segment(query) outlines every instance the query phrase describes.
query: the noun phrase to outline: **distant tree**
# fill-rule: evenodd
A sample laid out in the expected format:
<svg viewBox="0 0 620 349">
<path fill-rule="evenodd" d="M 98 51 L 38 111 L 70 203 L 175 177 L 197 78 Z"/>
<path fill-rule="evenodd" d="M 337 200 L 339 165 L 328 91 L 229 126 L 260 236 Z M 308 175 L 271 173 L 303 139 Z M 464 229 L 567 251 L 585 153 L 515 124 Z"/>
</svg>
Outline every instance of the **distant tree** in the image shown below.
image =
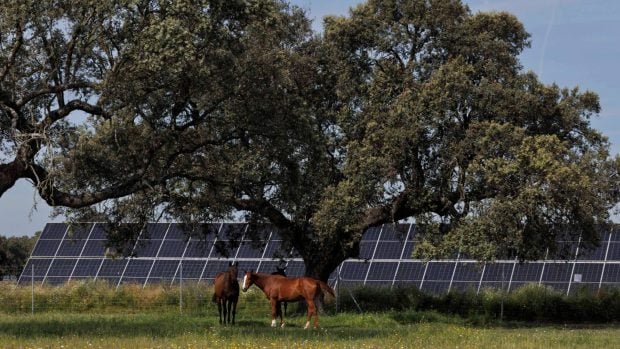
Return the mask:
<svg viewBox="0 0 620 349">
<path fill-rule="evenodd" d="M 586 247 L 598 243 L 597 227 L 608 222 L 610 209 L 617 201 L 619 158 L 610 159 L 607 139 L 590 126 L 589 119 L 600 111 L 596 93 L 542 84 L 533 73 L 523 72 L 517 57 L 529 44 L 527 32 L 514 16 L 504 13 L 472 13 L 458 0 L 368 1 L 352 9 L 349 16 L 327 18 L 323 36 L 313 35 L 303 11 L 276 0 L 224 1 L 68 1 L 1 4 L 3 43 L 0 64 L 7 73 L 0 76 L 2 145 L 14 158 L 0 167 L 0 196 L 18 178 L 30 178 L 48 204 L 70 208 L 61 212 L 74 221 L 144 222 L 162 217 L 195 224 L 243 214 L 252 227 L 266 222 L 277 227 L 286 245 L 295 247 L 304 259 L 307 274 L 324 280 L 346 258 L 357 256 L 363 232 L 370 227 L 413 217 L 425 233 L 418 252 L 429 257 L 459 250 L 481 260 L 509 254 L 524 259 L 540 257 L 548 248 L 555 252 L 557 238 L 580 238 Z M 119 243 L 136 238 L 137 230 L 114 229 L 108 239 Z M 91 115 L 77 126 L 65 117 L 78 109 Z"/>
<path fill-rule="evenodd" d="M 7 277 L 12 277 L 17 278 L 21 274 L 23 269 L 38 238 L 38 234 L 33 237 L 24 236 L 20 237 L 8 237 L 0 236 L 0 281 Z"/>
</svg>

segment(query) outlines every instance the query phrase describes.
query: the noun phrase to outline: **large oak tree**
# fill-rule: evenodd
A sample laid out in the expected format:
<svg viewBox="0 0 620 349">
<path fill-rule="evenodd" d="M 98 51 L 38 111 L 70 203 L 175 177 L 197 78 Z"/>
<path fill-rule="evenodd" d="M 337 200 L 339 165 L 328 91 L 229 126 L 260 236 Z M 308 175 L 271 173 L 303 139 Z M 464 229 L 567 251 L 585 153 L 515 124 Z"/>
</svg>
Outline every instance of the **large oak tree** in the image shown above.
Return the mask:
<svg viewBox="0 0 620 349">
<path fill-rule="evenodd" d="M 282 2 L 266 0 L 228 1 L 67 1 L 1 4 L 0 99 L 2 162 L 0 166 L 0 196 L 20 178 L 30 178 L 48 204 L 68 208 L 61 211 L 70 219 L 142 222 L 164 218 L 194 223 L 244 216 L 253 225 L 265 222 L 277 227 L 285 242 L 298 250 L 306 262 L 306 274 L 323 279 L 346 258 L 358 255 L 361 236 L 368 227 L 414 218 L 425 235 L 418 252 L 428 255 L 448 254 L 457 250 L 483 260 L 509 255 L 525 259 L 541 257 L 546 250 L 556 251 L 558 238 L 580 238 L 586 247 L 598 243 L 597 228 L 609 221 L 609 210 L 617 201 L 617 175 L 620 161 L 609 157 L 607 139 L 591 127 L 588 120 L 600 110 L 597 94 L 542 84 L 533 73 L 523 72 L 517 57 L 529 44 L 527 32 L 514 16 L 504 13 L 471 13 L 459 0 L 369 1 L 351 10 L 349 16 L 327 18 L 323 35 L 313 34 L 303 12 Z M 135 240 L 135 233 L 119 229 L 110 240 Z M 78 121 L 67 118 L 77 111 L 89 114 Z"/>
</svg>

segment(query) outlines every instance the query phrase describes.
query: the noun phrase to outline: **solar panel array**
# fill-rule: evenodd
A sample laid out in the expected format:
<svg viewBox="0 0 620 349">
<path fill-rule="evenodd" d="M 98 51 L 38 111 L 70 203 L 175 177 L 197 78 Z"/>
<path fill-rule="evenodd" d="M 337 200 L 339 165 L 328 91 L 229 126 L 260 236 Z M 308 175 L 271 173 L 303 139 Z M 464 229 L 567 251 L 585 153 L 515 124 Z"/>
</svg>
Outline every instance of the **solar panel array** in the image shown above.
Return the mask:
<svg viewBox="0 0 620 349">
<path fill-rule="evenodd" d="M 149 224 L 131 248 L 132 257 L 111 259 L 105 247 L 106 235 L 104 225 L 97 223 L 72 228 L 62 223 L 48 223 L 44 229 L 20 278 L 19 283 L 37 282 L 55 284 L 84 278 L 106 280 L 116 286 L 126 283 L 176 283 L 180 281 L 211 282 L 217 273 L 226 269 L 230 261 L 239 261 L 239 269 L 271 273 L 281 263 L 286 263 L 288 276 L 302 276 L 305 270 L 303 261 L 293 250 L 284 251 L 281 238 L 276 231 L 267 227 L 249 233 L 247 224 L 237 223 L 208 224 L 209 233 L 200 238 L 188 237 L 180 224 L 170 223 Z M 592 290 L 611 285 L 620 287 L 620 232 L 613 230 L 603 234 L 599 248 L 584 254 L 578 241 L 560 242 L 571 247 L 574 257 L 569 260 L 548 259 L 523 263 L 513 260 L 503 260 L 492 263 L 482 263 L 456 255 L 454 259 L 425 261 L 411 258 L 416 242 L 415 224 L 387 224 L 367 230 L 361 242 L 359 258 L 345 260 L 331 275 L 329 282 L 387 286 L 414 285 L 428 293 L 439 293 L 458 290 L 494 287 L 510 291 L 526 283 L 547 284 L 568 294 L 574 289 L 585 287 Z M 240 243 L 231 243 L 236 238 Z"/>
</svg>

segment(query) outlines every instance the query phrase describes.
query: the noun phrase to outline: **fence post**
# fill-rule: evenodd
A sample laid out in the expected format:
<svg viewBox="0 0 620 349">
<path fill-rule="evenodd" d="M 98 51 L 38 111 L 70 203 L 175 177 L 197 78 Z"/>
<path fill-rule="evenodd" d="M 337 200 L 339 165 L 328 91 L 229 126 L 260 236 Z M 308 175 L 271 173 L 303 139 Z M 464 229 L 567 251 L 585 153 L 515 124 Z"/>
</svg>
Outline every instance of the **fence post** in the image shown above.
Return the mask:
<svg viewBox="0 0 620 349">
<path fill-rule="evenodd" d="M 337 273 L 336 288 L 336 300 L 335 298 L 336 306 L 336 313 L 340 312 L 339 311 L 339 305 L 340 291 L 339 293 L 340 287 L 340 275 L 341 267 L 340 265 L 337 269 Z"/>
<path fill-rule="evenodd" d="M 31 313 L 34 314 L 34 262 L 31 266 Z"/>
<path fill-rule="evenodd" d="M 180 268 L 179 287 L 180 296 L 179 301 L 179 310 L 182 315 L 183 291 L 182 293 L 183 275 L 183 268 L 182 259 L 180 262 Z"/>
</svg>

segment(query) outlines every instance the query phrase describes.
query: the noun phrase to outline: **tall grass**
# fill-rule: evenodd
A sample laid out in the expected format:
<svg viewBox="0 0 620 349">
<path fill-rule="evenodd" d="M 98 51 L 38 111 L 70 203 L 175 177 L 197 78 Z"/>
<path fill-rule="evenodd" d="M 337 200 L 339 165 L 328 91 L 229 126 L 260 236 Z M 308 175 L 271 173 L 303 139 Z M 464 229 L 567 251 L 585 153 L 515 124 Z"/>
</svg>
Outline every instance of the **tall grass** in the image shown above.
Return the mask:
<svg viewBox="0 0 620 349">
<path fill-rule="evenodd" d="M 438 295 L 424 294 L 414 287 L 387 288 L 359 287 L 341 293 L 338 302 L 339 312 L 357 312 L 359 307 L 365 312 L 378 312 L 411 310 L 416 311 L 429 311 L 458 316 L 476 324 L 485 324 L 500 320 L 569 323 L 620 322 L 620 288 L 603 289 L 597 293 L 582 289 L 568 296 L 551 288 L 534 284 L 524 286 L 508 294 L 494 289 L 483 290 L 479 293 L 472 290 Z M 113 287 L 103 281 L 81 280 L 57 286 L 37 285 L 34 289 L 34 297 L 31 287 L 20 287 L 10 283 L 0 283 L 0 313 L 11 314 L 28 313 L 32 312 L 33 298 L 35 313 L 48 312 L 112 313 L 177 312 L 200 314 L 213 312 L 215 308 L 211 302 L 212 287 L 203 283 L 184 283 L 181 289 L 178 285 L 160 284 L 139 285 L 129 284 Z M 267 318 L 269 313 L 269 304 L 260 290 L 252 288 L 240 297 L 238 312 L 259 314 Z M 329 298 L 324 308 L 329 315 L 336 313 L 335 302 Z M 291 305 L 288 310 L 293 313 L 298 307 Z"/>
</svg>

